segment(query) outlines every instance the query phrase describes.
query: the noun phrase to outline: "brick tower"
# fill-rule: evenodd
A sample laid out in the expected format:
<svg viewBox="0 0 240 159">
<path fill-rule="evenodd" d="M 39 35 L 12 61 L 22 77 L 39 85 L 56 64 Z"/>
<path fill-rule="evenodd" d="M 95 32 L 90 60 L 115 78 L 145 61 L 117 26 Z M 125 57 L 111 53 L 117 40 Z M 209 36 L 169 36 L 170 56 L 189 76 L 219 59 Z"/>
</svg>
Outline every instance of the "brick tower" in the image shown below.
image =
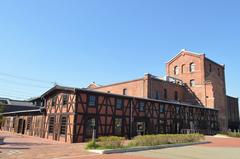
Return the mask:
<svg viewBox="0 0 240 159">
<path fill-rule="evenodd" d="M 225 76 L 225 66 L 217 63 L 205 57 L 205 54 L 198 54 L 182 49 L 179 54 L 169 61 L 166 65 L 166 71 L 168 76 L 171 76 L 182 80 L 188 90 L 193 93 L 196 98 L 198 98 L 199 104 L 209 108 L 214 108 L 219 110 L 219 124 L 220 130 L 227 130 L 228 125 L 227 120 L 227 99 L 226 95 Z M 189 101 L 189 98 L 184 100 Z"/>
</svg>

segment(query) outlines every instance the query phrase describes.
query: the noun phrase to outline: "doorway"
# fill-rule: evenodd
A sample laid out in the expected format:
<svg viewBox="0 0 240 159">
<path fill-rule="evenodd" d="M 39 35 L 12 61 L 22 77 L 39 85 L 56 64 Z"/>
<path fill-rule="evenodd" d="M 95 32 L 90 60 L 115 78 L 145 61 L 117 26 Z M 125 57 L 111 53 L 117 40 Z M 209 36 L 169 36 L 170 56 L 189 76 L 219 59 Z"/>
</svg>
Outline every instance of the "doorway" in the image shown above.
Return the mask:
<svg viewBox="0 0 240 159">
<path fill-rule="evenodd" d="M 23 119 L 19 119 L 18 124 L 18 128 L 17 133 L 19 133 L 24 134 L 25 132 L 25 120 Z"/>
</svg>

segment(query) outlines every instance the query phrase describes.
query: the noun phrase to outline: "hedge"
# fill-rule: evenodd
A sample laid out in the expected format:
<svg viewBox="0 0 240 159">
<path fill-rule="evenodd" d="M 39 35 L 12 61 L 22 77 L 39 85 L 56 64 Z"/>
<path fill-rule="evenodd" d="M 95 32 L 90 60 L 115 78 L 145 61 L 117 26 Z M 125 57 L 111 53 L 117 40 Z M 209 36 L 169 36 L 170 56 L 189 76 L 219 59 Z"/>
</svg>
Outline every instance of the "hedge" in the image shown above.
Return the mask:
<svg viewBox="0 0 240 159">
<path fill-rule="evenodd" d="M 97 140 L 97 142 L 89 142 L 86 147 L 86 149 L 115 149 L 127 147 L 147 146 L 152 146 L 166 144 L 171 144 L 188 143 L 197 142 L 203 140 L 204 140 L 204 135 L 195 133 L 197 134 L 167 134 L 151 135 L 137 136 L 130 140 L 127 145 L 124 145 L 124 143 L 125 139 L 122 137 L 113 136 L 99 137 Z"/>
<path fill-rule="evenodd" d="M 171 144 L 186 143 L 197 142 L 203 140 L 204 140 L 204 135 L 200 134 L 161 134 L 157 135 L 151 135 L 137 136 L 133 138 L 134 139 L 130 141 L 129 146 L 152 146 L 166 144 Z"/>
</svg>

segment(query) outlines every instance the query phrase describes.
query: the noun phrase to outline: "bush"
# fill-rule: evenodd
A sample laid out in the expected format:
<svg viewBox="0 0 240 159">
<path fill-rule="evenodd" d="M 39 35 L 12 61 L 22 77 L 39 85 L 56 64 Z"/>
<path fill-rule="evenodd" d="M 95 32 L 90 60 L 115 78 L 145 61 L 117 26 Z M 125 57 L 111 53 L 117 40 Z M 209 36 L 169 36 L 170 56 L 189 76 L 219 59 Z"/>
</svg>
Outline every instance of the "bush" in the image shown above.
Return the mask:
<svg viewBox="0 0 240 159">
<path fill-rule="evenodd" d="M 220 134 L 226 135 L 230 137 L 233 137 L 240 138 L 240 132 L 235 132 L 237 131 L 231 132 L 232 131 L 229 131 L 225 132 L 221 132 Z"/>
<path fill-rule="evenodd" d="M 198 134 L 161 134 L 157 135 L 153 135 L 137 136 L 130 141 L 129 146 L 152 146 L 166 144 L 170 144 L 187 143 L 196 142 L 200 141 L 204 139 L 204 135 Z"/>
<path fill-rule="evenodd" d="M 98 139 L 98 143 L 101 148 L 110 149 L 114 149 L 123 147 L 124 138 L 122 137 L 112 136 L 108 136 L 110 137 L 99 137 Z"/>
<path fill-rule="evenodd" d="M 90 141 L 92 142 L 87 143 L 86 148 L 87 149 L 96 149 L 100 146 L 94 141 Z"/>
</svg>

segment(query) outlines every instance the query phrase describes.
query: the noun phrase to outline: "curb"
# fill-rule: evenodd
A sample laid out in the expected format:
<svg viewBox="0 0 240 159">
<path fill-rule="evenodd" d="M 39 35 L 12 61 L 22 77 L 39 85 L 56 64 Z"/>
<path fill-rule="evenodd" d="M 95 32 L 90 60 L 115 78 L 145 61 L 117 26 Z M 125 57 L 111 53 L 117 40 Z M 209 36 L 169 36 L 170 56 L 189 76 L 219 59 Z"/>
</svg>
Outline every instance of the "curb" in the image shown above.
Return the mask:
<svg viewBox="0 0 240 159">
<path fill-rule="evenodd" d="M 108 154 L 119 153 L 134 152 L 150 150 L 160 149 L 167 148 L 180 147 L 185 146 L 189 146 L 202 144 L 206 144 L 211 143 L 207 141 L 205 142 L 197 142 L 191 143 L 175 144 L 169 144 L 153 146 L 149 146 L 135 147 L 130 148 L 116 149 L 112 149 L 98 150 L 94 149 L 96 150 L 86 150 L 93 153 L 102 154 Z"/>
</svg>

